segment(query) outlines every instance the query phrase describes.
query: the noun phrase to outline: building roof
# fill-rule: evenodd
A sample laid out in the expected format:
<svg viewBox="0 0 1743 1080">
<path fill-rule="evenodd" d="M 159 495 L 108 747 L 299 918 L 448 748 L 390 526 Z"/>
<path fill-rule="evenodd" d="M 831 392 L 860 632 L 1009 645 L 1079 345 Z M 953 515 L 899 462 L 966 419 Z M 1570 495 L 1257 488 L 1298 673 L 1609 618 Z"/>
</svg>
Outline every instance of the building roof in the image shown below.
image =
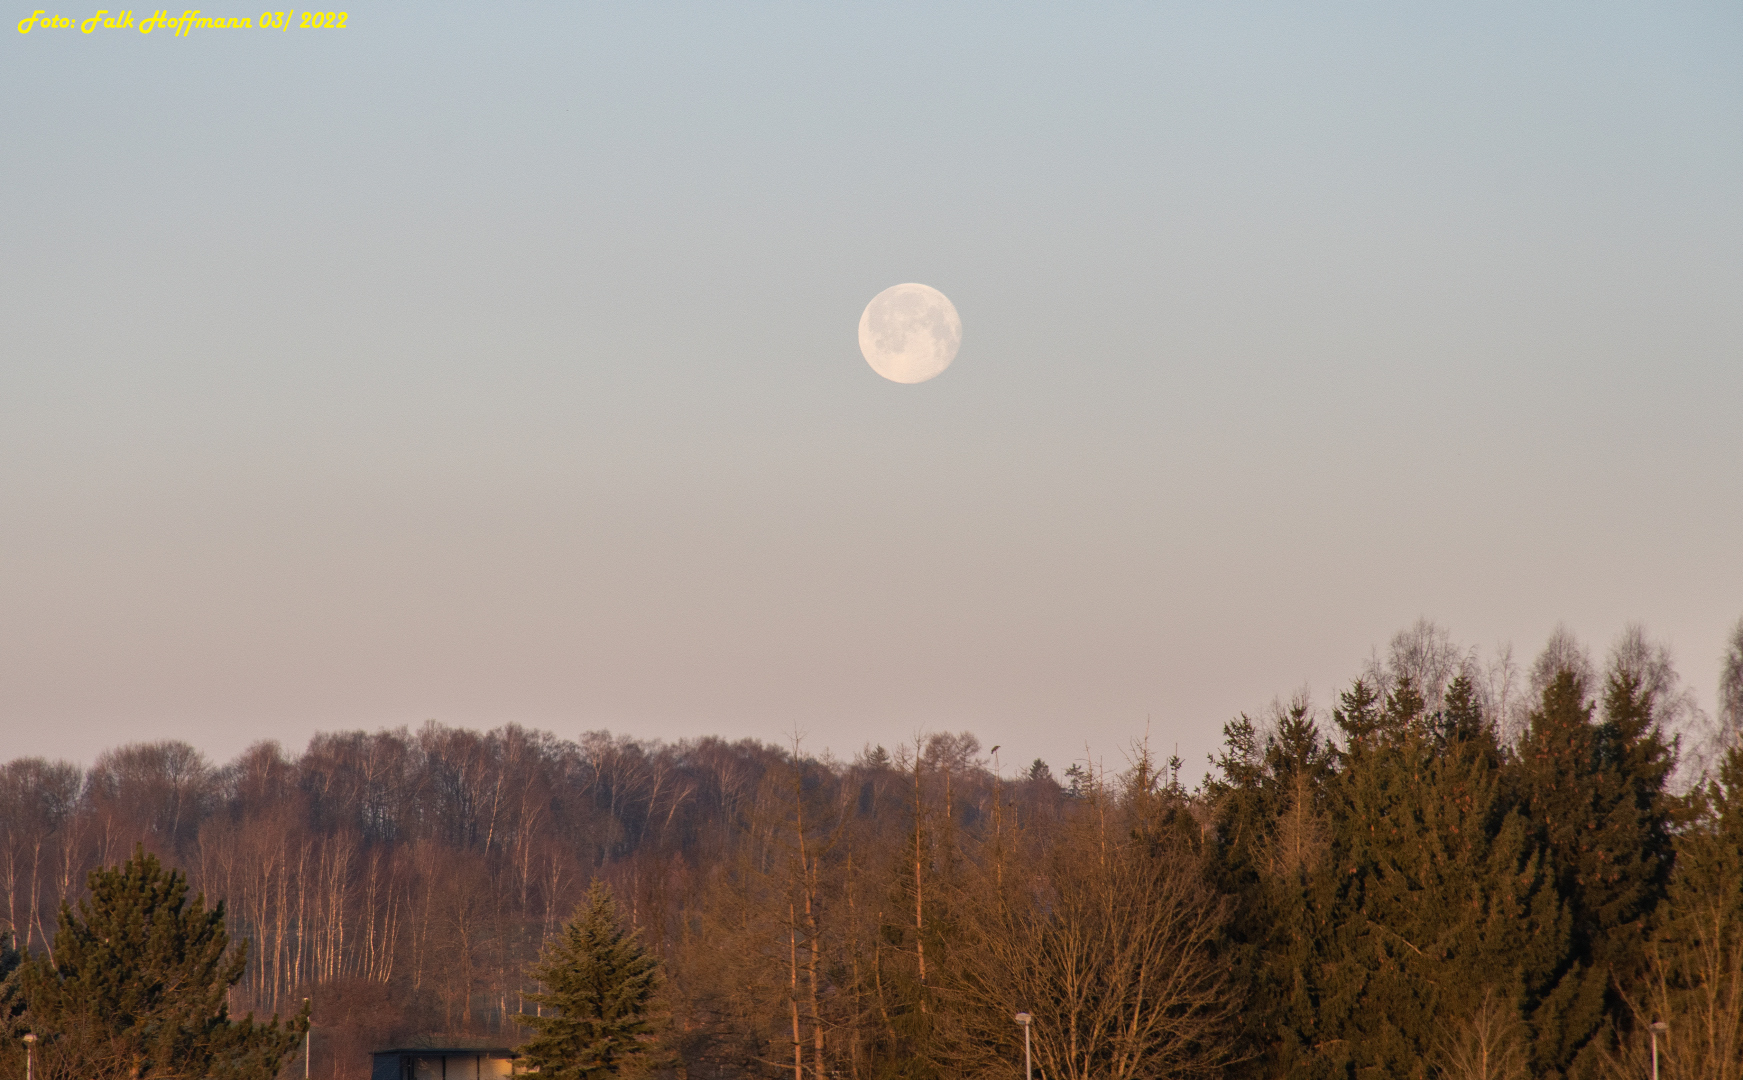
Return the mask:
<svg viewBox="0 0 1743 1080">
<path fill-rule="evenodd" d="M 516 1056 L 512 1048 L 506 1047 L 415 1047 L 386 1049 L 373 1051 L 373 1055 L 394 1055 L 428 1056 L 458 1054 L 483 1055 L 506 1057 Z"/>
</svg>

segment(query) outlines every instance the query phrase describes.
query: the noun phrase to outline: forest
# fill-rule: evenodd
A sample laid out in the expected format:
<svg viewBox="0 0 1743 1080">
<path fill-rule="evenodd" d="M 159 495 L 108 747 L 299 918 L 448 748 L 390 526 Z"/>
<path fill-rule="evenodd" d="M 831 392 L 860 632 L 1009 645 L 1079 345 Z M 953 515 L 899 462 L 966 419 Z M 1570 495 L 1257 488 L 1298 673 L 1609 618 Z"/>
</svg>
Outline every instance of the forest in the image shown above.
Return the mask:
<svg viewBox="0 0 1743 1080">
<path fill-rule="evenodd" d="M 1664 1079 L 1743 1080 L 1743 621 L 1728 639 L 1714 716 L 1679 679 L 1670 652 L 1633 627 L 1598 655 L 1559 629 L 1530 665 L 1480 656 L 1425 621 L 1398 634 L 1323 706 L 1303 693 L 1225 722 L 1221 751 L 1201 768 L 1158 755 L 1138 732 L 1119 765 L 1003 761 L 973 733 L 932 732 L 843 760 L 790 745 L 708 738 L 670 743 L 588 732 L 573 740 L 511 725 L 487 732 L 442 726 L 318 734 L 300 753 L 266 741 L 221 765 L 181 742 L 141 742 L 106 751 L 89 767 L 24 757 L 0 767 L 0 929 L 23 955 L 53 958 L 58 912 L 84 897 L 92 873 L 144 850 L 181 871 L 249 950 L 230 1013 L 289 1016 L 311 1001 L 313 1077 L 366 1078 L 371 1050 L 407 1045 L 515 1046 L 530 1036 L 516 1017 L 538 1009 L 531 969 L 598 881 L 662 970 L 660 1071 L 681 1077 L 897 1080 L 1023 1076 L 1023 1034 L 1012 1016 L 1030 1013 L 1034 1071 L 1046 1080 L 1163 1077 L 1506 1079 L 1648 1077 L 1654 1041 Z M 0 1079 L 25 1076 L 17 1010 L 0 1013 Z"/>
</svg>

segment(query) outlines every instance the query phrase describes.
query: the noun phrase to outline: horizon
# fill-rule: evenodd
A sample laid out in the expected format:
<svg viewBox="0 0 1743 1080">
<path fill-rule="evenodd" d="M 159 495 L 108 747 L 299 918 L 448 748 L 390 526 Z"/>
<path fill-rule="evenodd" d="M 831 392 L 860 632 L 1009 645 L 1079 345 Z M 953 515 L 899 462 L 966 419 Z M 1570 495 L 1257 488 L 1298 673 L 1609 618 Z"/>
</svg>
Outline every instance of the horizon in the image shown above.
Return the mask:
<svg viewBox="0 0 1743 1080">
<path fill-rule="evenodd" d="M 1225 723 L 1248 718 L 1268 738 L 1288 707 L 1302 704 L 1328 746 L 1343 745 L 1332 714 L 1337 699 L 1359 680 L 1386 696 L 1402 670 L 1440 667 L 1440 682 L 1427 688 L 1430 712 L 1437 712 L 1446 679 L 1458 674 L 1472 681 L 1486 721 L 1494 727 L 1503 747 L 1512 747 L 1523 734 L 1542 689 L 1543 673 L 1568 664 L 1587 671 L 1584 696 L 1595 708 L 1603 696 L 1603 675 L 1627 649 L 1661 664 L 1654 723 L 1677 740 L 1673 761 L 1679 790 L 1711 779 L 1710 769 L 1743 718 L 1725 719 L 1724 684 L 1716 685 L 1712 710 L 1682 677 L 1670 650 L 1635 623 L 1607 651 L 1595 652 L 1563 626 L 1530 662 L 1522 662 L 1506 648 L 1486 657 L 1476 647 L 1460 647 L 1443 628 L 1425 619 L 1394 635 L 1384 655 L 1377 649 L 1355 675 L 1321 699 L 1305 686 L 1217 722 L 1221 734 Z M 86 775 L 117 752 L 133 747 L 178 743 L 191 747 L 216 775 L 264 745 L 272 747 L 294 763 L 320 739 L 352 734 L 369 736 L 398 735 L 415 742 L 426 731 L 464 730 L 490 738 L 513 728 L 549 736 L 570 747 L 583 747 L 591 737 L 630 741 L 643 748 L 683 750 L 714 740 L 728 745 L 746 743 L 835 769 L 858 767 L 878 750 L 897 758 L 938 736 L 973 738 L 972 765 L 1002 778 L 1007 772 L 997 752 L 1010 744 L 980 730 L 918 729 L 891 743 L 871 739 L 856 747 L 810 746 L 802 729 L 776 739 L 721 733 L 697 733 L 669 738 L 596 728 L 571 733 L 511 720 L 488 726 L 447 724 L 435 717 L 420 722 L 316 729 L 300 747 L 266 733 L 227 757 L 179 739 L 138 738 L 100 749 L 90 760 L 47 759 L 42 755 L 15 755 L 10 762 L 32 757 L 76 766 Z M 1123 775 L 1141 753 L 1165 762 L 1180 755 L 1178 743 L 1165 755 L 1147 727 L 1115 748 L 1124 766 L 1109 768 L 1106 756 L 1059 760 L 1010 754 L 1009 776 L 1017 779 L 1034 764 L 1045 764 L 1056 781 L 1072 767 L 1087 767 L 1092 774 Z M 1216 771 L 1209 755 L 1201 763 L 1179 758 L 1179 775 L 1200 788 Z M 1732 680 L 1743 652 L 1743 617 L 1731 631 L 1723 666 Z"/>
</svg>

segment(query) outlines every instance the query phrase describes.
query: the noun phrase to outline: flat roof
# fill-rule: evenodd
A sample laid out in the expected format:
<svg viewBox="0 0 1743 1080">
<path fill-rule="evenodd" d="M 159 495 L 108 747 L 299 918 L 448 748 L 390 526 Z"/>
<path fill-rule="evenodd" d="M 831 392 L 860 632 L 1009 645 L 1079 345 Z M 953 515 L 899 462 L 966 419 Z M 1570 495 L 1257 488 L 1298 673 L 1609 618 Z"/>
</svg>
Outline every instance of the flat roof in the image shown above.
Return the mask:
<svg viewBox="0 0 1743 1080">
<path fill-rule="evenodd" d="M 514 1056 L 514 1049 L 506 1047 L 413 1047 L 409 1048 L 397 1048 L 372 1051 L 374 1055 L 392 1054 L 409 1055 L 463 1054 L 485 1054 L 503 1056 Z"/>
</svg>

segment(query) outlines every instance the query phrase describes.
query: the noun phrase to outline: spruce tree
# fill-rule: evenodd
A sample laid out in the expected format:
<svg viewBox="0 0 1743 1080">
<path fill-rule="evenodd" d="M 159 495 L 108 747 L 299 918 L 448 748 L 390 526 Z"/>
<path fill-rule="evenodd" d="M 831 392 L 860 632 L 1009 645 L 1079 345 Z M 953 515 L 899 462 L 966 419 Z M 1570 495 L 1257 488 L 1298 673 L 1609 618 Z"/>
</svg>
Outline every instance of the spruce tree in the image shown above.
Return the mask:
<svg viewBox="0 0 1743 1080">
<path fill-rule="evenodd" d="M 139 849 L 120 868 L 95 870 L 88 876 L 89 899 L 80 902 L 77 913 L 63 903 L 52 956 L 27 961 L 22 971 L 23 1025 L 38 1036 L 39 1075 L 89 1078 L 206 1077 L 221 1080 L 269 1080 L 309 1027 L 306 1009 L 289 1024 L 256 1024 L 251 1015 L 239 1022 L 228 1019 L 227 992 L 242 977 L 246 963 L 246 942 L 229 947 L 222 901 L 207 911 L 202 895 L 189 902 L 186 878 Z"/>
<path fill-rule="evenodd" d="M 1674 737 L 1667 738 L 1660 726 L 1656 696 L 1637 671 L 1618 669 L 1609 674 L 1603 704 L 1604 721 L 1599 729 L 1600 749 L 1605 764 L 1618 775 L 1617 811 L 1639 839 L 1638 856 L 1632 862 L 1619 921 L 1638 927 L 1665 893 L 1674 860 L 1672 833 L 1683 808 L 1667 788 L 1678 746 Z M 1626 946 L 1607 942 L 1608 961 L 1620 974 L 1627 973 L 1632 956 Z M 1631 941 L 1638 942 L 1638 933 L 1627 935 Z"/>
<path fill-rule="evenodd" d="M 518 1050 L 527 1064 L 554 1080 L 593 1080 L 637 1073 L 654 1063 L 655 1005 L 661 982 L 658 960 L 647 953 L 634 933 L 624 933 L 610 891 L 597 880 L 560 939 L 550 944 L 531 973 L 545 989 L 526 997 L 544 1008 L 539 1015 L 522 1013 L 518 1021 L 538 1033 Z"/>
<path fill-rule="evenodd" d="M 1449 1037 L 1484 1012 L 1515 1016 L 1553 986 L 1568 945 L 1569 924 L 1527 825 L 1505 794 L 1499 775 L 1500 750 L 1492 727 L 1482 717 L 1467 681 L 1457 678 L 1449 688 L 1441 715 L 1427 714 L 1422 696 L 1408 680 L 1399 682 L 1348 759 L 1333 791 L 1339 894 L 1321 949 L 1321 1061 L 1316 1073 L 1426 1077 L 1435 1059 L 1447 1055 Z"/>
<path fill-rule="evenodd" d="M 1268 793 L 1265 801 L 1272 823 L 1265 835 L 1257 897 L 1267 926 L 1263 956 L 1257 971 L 1255 1004 L 1271 1003 L 1269 1017 L 1260 1008 L 1252 1011 L 1270 1027 L 1270 1059 L 1289 1075 L 1319 1076 L 1322 1060 L 1313 1048 L 1323 1039 L 1323 959 L 1327 916 L 1334 906 L 1340 884 L 1330 853 L 1331 830 L 1327 805 L 1335 756 L 1321 735 L 1304 699 L 1296 702 L 1276 717 L 1276 734 L 1267 742 L 1263 785 Z"/>
<path fill-rule="evenodd" d="M 1275 733 L 1265 736 L 1245 714 L 1224 726 L 1225 752 L 1213 759 L 1218 775 L 1205 781 L 1204 794 L 1211 799 L 1216 827 L 1211 832 L 1206 868 L 1214 885 L 1234 902 L 1224 947 L 1238 980 L 1249 988 L 1241 1014 L 1236 1076 L 1311 1076 L 1320 1037 L 1319 946 L 1337 877 L 1328 867 L 1324 796 L 1336 759 L 1319 732 L 1306 700 L 1297 700 L 1275 718 Z"/>
<path fill-rule="evenodd" d="M 15 938 L 10 934 L 0 935 L 0 1040 L 4 1040 L 9 1050 L 17 1032 L 15 1028 L 19 1017 L 23 1010 L 23 1002 L 20 985 L 20 974 L 23 956 L 15 946 Z"/>
<path fill-rule="evenodd" d="M 1444 697 L 1444 703 L 1434 729 L 1438 749 L 1468 755 L 1474 753 L 1482 755 L 1491 765 L 1499 765 L 1501 758 L 1498 733 L 1484 715 L 1474 685 L 1468 677 L 1460 674 L 1448 685 Z"/>
<path fill-rule="evenodd" d="M 1544 1000 L 1533 1019 L 1535 1063 L 1541 1070 L 1565 1070 L 1580 1057 L 1591 1059 L 1601 1048 L 1613 1020 L 1624 1013 L 1617 991 L 1637 973 L 1646 924 L 1663 893 L 1671 864 L 1669 806 L 1664 790 L 1672 749 L 1659 738 L 1638 684 L 1625 676 L 1612 677 L 1607 689 L 1605 722 L 1598 724 L 1577 673 L 1562 669 L 1545 686 L 1519 750 L 1516 777 L 1519 793 L 1549 855 L 1559 890 L 1573 917 L 1573 942 L 1561 986 Z"/>
<path fill-rule="evenodd" d="M 1622 1038 L 1611 1063 L 1614 1075 L 1650 1075 L 1650 1041 L 1644 1029 L 1651 1021 L 1667 1021 L 1669 1030 L 1659 1036 L 1666 1080 L 1739 1080 L 1743 1075 L 1743 749 L 1733 744 L 1720 759 L 1718 778 L 1693 794 L 1690 821 L 1676 836 L 1674 869 L 1667 886 L 1667 902 L 1660 907 L 1645 952 L 1646 974 L 1624 998 L 1633 1031 Z"/>
</svg>

